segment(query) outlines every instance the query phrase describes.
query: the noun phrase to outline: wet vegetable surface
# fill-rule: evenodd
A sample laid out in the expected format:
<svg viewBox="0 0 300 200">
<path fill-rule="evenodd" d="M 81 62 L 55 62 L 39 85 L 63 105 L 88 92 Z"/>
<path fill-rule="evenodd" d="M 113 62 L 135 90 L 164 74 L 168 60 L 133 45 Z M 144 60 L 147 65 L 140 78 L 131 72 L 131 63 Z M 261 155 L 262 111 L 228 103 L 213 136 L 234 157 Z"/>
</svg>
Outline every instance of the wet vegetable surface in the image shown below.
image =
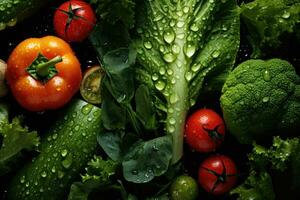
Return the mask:
<svg viewBox="0 0 300 200">
<path fill-rule="evenodd" d="M 39 13 L 33 17 L 21 23 L 16 27 L 7 29 L 0 32 L 0 58 L 7 58 L 16 45 L 23 40 L 30 37 L 40 37 L 48 35 L 55 35 L 52 24 L 52 18 L 56 4 L 55 4 Z M 245 164 L 247 160 L 247 151 L 248 153 L 251 147 L 241 146 L 229 133 L 228 136 L 220 150 L 219 153 L 229 156 L 235 160 L 238 166 L 239 171 L 247 171 L 247 166 Z M 55 118 L 55 112 L 39 113 L 35 114 L 35 113 L 24 112 L 16 103 L 10 95 L 8 98 L 12 99 L 14 113 L 18 114 L 19 113 L 25 114 L 29 128 L 38 130 L 42 134 L 44 129 L 48 127 L 52 124 L 48 122 Z M 280 49 L 269 56 L 269 58 L 274 57 L 282 58 L 286 59 L 292 63 L 296 69 L 298 74 L 300 74 L 300 58 L 298 54 L 300 45 L 299 43 L 290 41 L 298 41 L 291 36 L 291 38 L 287 38 Z M 71 44 L 82 65 L 83 69 L 90 65 L 97 64 L 96 54 L 93 50 L 93 48 L 87 40 L 79 44 Z M 207 155 L 193 152 L 186 146 L 184 148 L 184 161 L 187 173 L 197 178 L 197 170 L 200 163 Z M 241 42 L 236 65 L 250 58 L 252 50 L 248 41 L 245 35 L 245 28 L 242 24 L 241 37 Z M 212 95 L 210 98 L 206 98 L 202 103 L 220 112 L 219 103 Z M 217 199 L 207 194 L 200 188 L 200 195 L 201 199 Z M 0 182 L 4 182 L 8 181 L 9 174 L 6 176 L 1 178 Z M 0 184 L 0 198 L 5 189 Z M 243 174 L 241 174 L 240 183 L 244 180 Z M 227 196 L 216 198 L 218 199 L 228 199 Z M 195 105 L 190 112 L 194 110 L 199 105 Z"/>
</svg>

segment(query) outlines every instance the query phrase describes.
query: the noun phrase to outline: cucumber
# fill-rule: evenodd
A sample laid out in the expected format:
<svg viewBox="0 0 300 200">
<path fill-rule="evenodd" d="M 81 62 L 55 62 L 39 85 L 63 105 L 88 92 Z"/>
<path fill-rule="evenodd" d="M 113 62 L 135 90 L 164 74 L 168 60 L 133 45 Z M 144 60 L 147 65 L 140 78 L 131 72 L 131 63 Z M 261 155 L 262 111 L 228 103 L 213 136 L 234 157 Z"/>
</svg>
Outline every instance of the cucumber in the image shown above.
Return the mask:
<svg viewBox="0 0 300 200">
<path fill-rule="evenodd" d="M 100 120 L 101 110 L 97 107 L 80 100 L 73 100 L 58 118 L 54 124 L 47 132 L 41 143 L 40 154 L 31 162 L 18 172 L 9 185 L 8 190 L 8 199 L 25 200 L 51 200 L 66 199 L 70 186 L 76 179 L 80 178 L 80 173 L 95 153 L 98 147 L 96 137 L 97 132 L 100 131 Z"/>
<path fill-rule="evenodd" d="M 49 0 L 1 0 L 0 3 L 0 31 L 5 29 L 7 25 L 8 26 L 14 26 L 18 21 L 22 21 L 24 19 L 28 17 L 37 11 L 48 3 L 52 1 Z"/>
</svg>

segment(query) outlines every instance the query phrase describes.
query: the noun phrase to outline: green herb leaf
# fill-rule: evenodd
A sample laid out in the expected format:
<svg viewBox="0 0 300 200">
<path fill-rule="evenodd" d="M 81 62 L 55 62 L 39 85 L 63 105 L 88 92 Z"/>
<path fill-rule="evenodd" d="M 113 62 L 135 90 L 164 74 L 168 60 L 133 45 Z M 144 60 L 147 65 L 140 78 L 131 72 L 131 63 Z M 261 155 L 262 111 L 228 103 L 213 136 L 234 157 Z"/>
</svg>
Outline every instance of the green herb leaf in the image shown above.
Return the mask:
<svg viewBox="0 0 300 200">
<path fill-rule="evenodd" d="M 168 169 L 172 156 L 172 139 L 168 135 L 163 137 L 159 137 L 149 141 L 143 142 L 138 142 L 129 150 L 122 163 L 123 169 L 123 173 L 126 180 L 131 182 L 138 183 L 145 183 L 150 181 L 156 177 L 161 175 L 165 173 Z"/>
</svg>

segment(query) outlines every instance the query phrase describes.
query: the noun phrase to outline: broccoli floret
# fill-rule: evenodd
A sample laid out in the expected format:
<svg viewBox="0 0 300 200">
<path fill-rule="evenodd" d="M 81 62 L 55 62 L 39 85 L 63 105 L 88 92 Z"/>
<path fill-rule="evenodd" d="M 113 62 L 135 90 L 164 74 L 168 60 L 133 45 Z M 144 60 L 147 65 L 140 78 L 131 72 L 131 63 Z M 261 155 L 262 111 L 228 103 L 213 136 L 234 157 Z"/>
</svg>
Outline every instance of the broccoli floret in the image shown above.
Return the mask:
<svg viewBox="0 0 300 200">
<path fill-rule="evenodd" d="M 250 143 L 254 140 L 258 141 L 272 135 L 276 135 L 283 132 L 293 133 L 300 129 L 300 78 L 296 73 L 294 67 L 286 61 L 278 59 L 272 59 L 267 61 L 259 60 L 249 60 L 241 64 L 231 72 L 222 89 L 221 104 L 226 124 L 230 132 L 242 143 Z"/>
</svg>

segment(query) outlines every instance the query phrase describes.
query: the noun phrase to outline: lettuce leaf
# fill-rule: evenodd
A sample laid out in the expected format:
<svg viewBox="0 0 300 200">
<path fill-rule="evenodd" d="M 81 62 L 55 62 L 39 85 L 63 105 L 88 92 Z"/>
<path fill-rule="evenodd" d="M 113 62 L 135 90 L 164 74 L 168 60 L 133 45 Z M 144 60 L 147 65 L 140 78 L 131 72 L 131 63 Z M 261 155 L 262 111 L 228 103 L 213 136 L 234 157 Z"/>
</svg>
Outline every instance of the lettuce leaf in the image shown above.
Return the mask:
<svg viewBox="0 0 300 200">
<path fill-rule="evenodd" d="M 22 156 L 22 151 L 24 150 L 28 151 L 33 150 L 37 148 L 40 142 L 40 138 L 38 136 L 36 131 L 29 131 L 27 127 L 22 126 L 22 117 L 15 117 L 10 124 L 7 119 L 0 122 L 0 134 L 3 138 L 3 139 L 0 151 L 0 175 L 8 173 L 14 166 Z"/>
</svg>

